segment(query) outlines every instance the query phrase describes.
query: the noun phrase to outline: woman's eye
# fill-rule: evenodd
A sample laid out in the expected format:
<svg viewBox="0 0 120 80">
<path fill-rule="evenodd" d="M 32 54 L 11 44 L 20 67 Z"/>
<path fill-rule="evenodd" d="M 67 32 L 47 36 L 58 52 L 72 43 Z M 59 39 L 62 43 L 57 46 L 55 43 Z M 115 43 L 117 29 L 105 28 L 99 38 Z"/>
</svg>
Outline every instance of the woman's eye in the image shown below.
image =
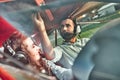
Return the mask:
<svg viewBox="0 0 120 80">
<path fill-rule="evenodd" d="M 32 48 L 35 48 L 35 45 L 33 43 Z"/>
</svg>

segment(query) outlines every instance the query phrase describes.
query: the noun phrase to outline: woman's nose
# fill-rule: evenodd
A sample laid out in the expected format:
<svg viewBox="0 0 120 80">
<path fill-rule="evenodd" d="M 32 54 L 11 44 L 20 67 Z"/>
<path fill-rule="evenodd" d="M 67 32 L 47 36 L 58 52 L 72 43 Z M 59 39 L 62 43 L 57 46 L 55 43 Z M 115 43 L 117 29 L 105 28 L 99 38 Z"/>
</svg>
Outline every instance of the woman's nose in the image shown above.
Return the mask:
<svg viewBox="0 0 120 80">
<path fill-rule="evenodd" d="M 37 50 L 41 49 L 39 47 L 35 45 L 35 49 Z"/>
<path fill-rule="evenodd" d="M 36 46 L 37 50 L 41 50 L 40 49 L 37 45 L 37 48 Z"/>
</svg>

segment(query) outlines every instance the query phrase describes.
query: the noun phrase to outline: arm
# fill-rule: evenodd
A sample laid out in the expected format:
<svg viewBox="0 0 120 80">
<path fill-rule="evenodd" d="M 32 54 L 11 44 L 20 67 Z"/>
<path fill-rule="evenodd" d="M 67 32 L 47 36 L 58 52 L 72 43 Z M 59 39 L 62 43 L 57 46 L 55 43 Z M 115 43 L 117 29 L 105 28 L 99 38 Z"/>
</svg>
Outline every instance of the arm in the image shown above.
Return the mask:
<svg viewBox="0 0 120 80">
<path fill-rule="evenodd" d="M 73 79 L 72 70 L 70 69 L 64 68 L 58 65 L 57 65 L 51 61 L 47 60 L 46 59 L 46 64 L 50 67 L 53 73 L 54 74 L 55 74 L 58 79 L 61 80 L 72 80 Z"/>
<path fill-rule="evenodd" d="M 54 54 L 53 47 L 48 37 L 45 27 L 44 22 L 40 15 L 40 13 L 36 13 L 38 14 L 34 14 L 33 17 L 32 15 L 33 21 L 35 25 L 38 29 L 40 34 L 40 39 L 42 44 L 43 50 L 45 53 L 45 57 L 50 60 L 52 60 L 54 58 Z"/>
</svg>

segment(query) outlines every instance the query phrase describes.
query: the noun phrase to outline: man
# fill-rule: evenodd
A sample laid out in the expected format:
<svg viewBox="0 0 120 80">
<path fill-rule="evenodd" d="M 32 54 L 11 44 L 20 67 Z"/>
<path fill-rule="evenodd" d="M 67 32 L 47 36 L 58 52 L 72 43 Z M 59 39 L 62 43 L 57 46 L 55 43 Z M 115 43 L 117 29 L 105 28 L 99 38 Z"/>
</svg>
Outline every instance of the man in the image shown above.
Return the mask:
<svg viewBox="0 0 120 80">
<path fill-rule="evenodd" d="M 71 67 L 73 64 L 74 60 L 78 54 L 81 50 L 84 45 L 85 47 L 85 43 L 89 40 L 84 41 L 86 40 L 81 40 L 77 39 L 76 34 L 76 29 L 77 31 L 76 27 L 77 27 L 75 23 L 72 19 L 66 19 L 61 22 L 61 25 L 59 29 L 60 33 L 64 40 L 63 44 L 54 48 L 53 48 L 46 32 L 44 22 L 40 15 L 40 13 L 36 13 L 38 14 L 34 14 L 33 16 L 33 20 L 35 24 L 35 25 L 38 29 L 41 37 L 41 41 L 43 49 L 45 53 L 46 58 L 53 61 L 53 62 L 57 62 L 62 66 L 65 68 L 71 68 Z"/>
</svg>

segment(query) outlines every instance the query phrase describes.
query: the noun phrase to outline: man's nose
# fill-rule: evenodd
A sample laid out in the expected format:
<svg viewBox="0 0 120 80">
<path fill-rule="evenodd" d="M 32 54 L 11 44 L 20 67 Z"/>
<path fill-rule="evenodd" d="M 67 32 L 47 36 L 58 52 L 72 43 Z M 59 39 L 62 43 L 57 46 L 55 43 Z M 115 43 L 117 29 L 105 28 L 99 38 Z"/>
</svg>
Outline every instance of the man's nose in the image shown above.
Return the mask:
<svg viewBox="0 0 120 80">
<path fill-rule="evenodd" d="M 63 31 L 66 31 L 67 29 L 67 27 L 65 25 L 63 28 Z"/>
</svg>

